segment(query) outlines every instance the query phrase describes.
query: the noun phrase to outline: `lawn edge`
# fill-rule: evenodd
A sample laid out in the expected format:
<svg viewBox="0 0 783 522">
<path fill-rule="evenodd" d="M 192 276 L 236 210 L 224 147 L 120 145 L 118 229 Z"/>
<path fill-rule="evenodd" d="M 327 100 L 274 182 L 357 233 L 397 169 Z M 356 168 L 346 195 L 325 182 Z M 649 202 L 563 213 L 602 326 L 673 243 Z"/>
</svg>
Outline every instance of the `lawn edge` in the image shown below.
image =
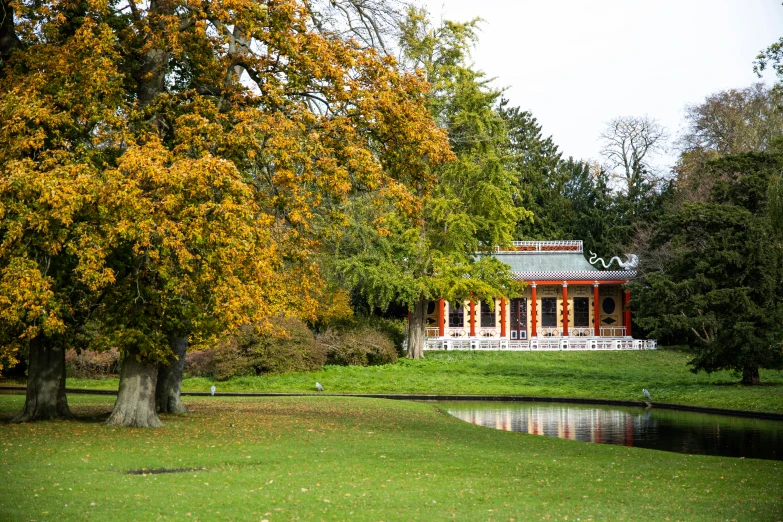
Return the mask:
<svg viewBox="0 0 783 522">
<path fill-rule="evenodd" d="M 395 400 L 424 401 L 436 402 L 441 401 L 528 402 L 549 402 L 638 407 L 645 407 L 647 403 L 636 401 L 589 398 L 511 395 L 429 394 L 374 394 L 283 392 L 217 392 L 213 394 L 209 392 L 182 391 L 181 396 L 206 397 L 336 397 L 371 398 Z M 652 407 L 661 409 L 715 414 L 771 420 L 783 420 L 783 413 L 741 410 L 670 403 L 661 403 L 655 402 Z M 73 394 L 100 395 L 117 395 L 117 390 L 66 388 L 66 393 Z M 0 386 L 0 392 L 26 392 L 26 386 Z"/>
</svg>

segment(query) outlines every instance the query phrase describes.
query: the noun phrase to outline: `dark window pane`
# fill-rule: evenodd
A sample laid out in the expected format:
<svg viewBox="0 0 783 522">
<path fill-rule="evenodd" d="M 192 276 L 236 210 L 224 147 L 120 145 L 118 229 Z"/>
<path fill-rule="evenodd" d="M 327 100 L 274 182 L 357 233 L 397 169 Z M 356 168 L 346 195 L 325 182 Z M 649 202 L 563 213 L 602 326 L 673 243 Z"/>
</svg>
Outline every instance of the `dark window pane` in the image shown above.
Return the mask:
<svg viewBox="0 0 783 522">
<path fill-rule="evenodd" d="M 450 304 L 449 309 L 449 327 L 459 328 L 464 327 L 464 306 L 462 303 L 458 304 Z"/>
<path fill-rule="evenodd" d="M 494 310 L 490 311 L 489 306 L 486 302 L 480 301 L 480 323 L 481 327 L 495 327 L 496 323 L 496 318 Z"/>
<path fill-rule="evenodd" d="M 429 301 L 427 305 L 427 314 L 430 315 L 435 313 L 436 311 L 436 304 L 438 304 L 434 301 Z"/>
<path fill-rule="evenodd" d="M 603 300 L 602 306 L 604 314 L 610 315 L 614 313 L 616 306 L 614 299 L 610 297 L 608 297 Z"/>
<path fill-rule="evenodd" d="M 557 327 L 557 299 L 553 297 L 541 298 L 542 310 L 542 327 Z"/>
<path fill-rule="evenodd" d="M 574 297 L 574 327 L 589 327 L 589 299 L 585 297 Z"/>
</svg>

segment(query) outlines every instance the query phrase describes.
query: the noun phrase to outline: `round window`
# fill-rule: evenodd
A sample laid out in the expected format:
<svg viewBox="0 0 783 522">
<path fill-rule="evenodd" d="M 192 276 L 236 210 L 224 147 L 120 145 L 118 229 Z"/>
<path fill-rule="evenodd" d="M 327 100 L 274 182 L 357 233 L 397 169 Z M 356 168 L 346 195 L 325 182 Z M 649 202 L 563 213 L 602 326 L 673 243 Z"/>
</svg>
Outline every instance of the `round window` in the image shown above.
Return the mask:
<svg viewBox="0 0 783 522">
<path fill-rule="evenodd" d="M 614 299 L 610 297 L 608 297 L 603 300 L 602 306 L 604 314 L 610 315 L 614 313 L 616 306 Z"/>
<path fill-rule="evenodd" d="M 433 301 L 429 301 L 427 307 L 427 314 L 430 315 L 434 313 L 436 308 L 436 303 Z"/>
</svg>

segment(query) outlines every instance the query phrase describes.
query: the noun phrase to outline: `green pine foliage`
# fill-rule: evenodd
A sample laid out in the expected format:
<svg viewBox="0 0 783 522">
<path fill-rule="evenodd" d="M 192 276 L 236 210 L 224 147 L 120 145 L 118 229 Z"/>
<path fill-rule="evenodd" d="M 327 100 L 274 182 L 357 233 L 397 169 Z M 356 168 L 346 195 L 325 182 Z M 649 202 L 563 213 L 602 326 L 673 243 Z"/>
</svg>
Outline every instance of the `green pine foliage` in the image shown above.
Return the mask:
<svg viewBox="0 0 783 522">
<path fill-rule="evenodd" d="M 668 195 L 668 187 L 657 191 L 649 184 L 643 184 L 631 194 L 613 190 L 608 173 L 600 166 L 571 158 L 565 160 L 551 137 L 544 137 L 541 125 L 531 113 L 509 105 L 508 100 L 501 100 L 499 112 L 507 127 L 508 138 L 506 151 L 517 187 L 514 198 L 515 204 L 530 211 L 533 215 L 517 222 L 515 238 L 530 240 L 581 239 L 587 251 L 593 251 L 602 256 L 613 256 L 623 252 L 631 242 L 637 228 L 646 226 L 655 221 Z"/>
<path fill-rule="evenodd" d="M 689 363 L 694 371 L 732 370 L 741 375 L 745 384 L 759 383 L 759 368 L 783 369 L 783 302 L 780 297 L 783 290 L 783 247 L 773 238 L 765 197 L 770 178 L 783 166 L 783 156 L 775 154 L 749 153 L 718 158 L 707 164 L 706 178 L 714 183 L 709 201 L 687 201 L 664 216 L 654 232 L 652 247 L 663 262 L 659 269 L 647 274 L 645 281 L 634 288 L 634 305 L 639 312 L 636 321 L 650 331 L 651 336 L 680 343 L 684 340 L 695 352 Z"/>
<path fill-rule="evenodd" d="M 432 26 L 423 10 L 411 9 L 403 25 L 401 47 L 408 65 L 419 70 L 432 85 L 428 106 L 435 120 L 447 133 L 454 156 L 453 161 L 433 168 L 434 184 L 418 187 L 424 204 L 409 215 L 391 203 L 379 205 L 375 194 L 355 199 L 346 206 L 349 226 L 338 242 L 336 267 L 346 285 L 355 289 L 371 308 L 385 309 L 395 302 L 412 311 L 410 353 L 414 358 L 421 355 L 427 300 L 442 298 L 450 300 L 473 298 L 490 300 L 496 297 L 514 295 L 518 288 L 507 266 L 488 256 L 475 255 L 512 242 L 516 223 L 531 214 L 513 201 L 517 188 L 515 175 L 509 168 L 506 127 L 496 109 L 501 92 L 490 87 L 488 78 L 470 66 L 468 53 L 475 40 L 476 20 L 466 23 L 445 22 L 439 26 Z"/>
</svg>

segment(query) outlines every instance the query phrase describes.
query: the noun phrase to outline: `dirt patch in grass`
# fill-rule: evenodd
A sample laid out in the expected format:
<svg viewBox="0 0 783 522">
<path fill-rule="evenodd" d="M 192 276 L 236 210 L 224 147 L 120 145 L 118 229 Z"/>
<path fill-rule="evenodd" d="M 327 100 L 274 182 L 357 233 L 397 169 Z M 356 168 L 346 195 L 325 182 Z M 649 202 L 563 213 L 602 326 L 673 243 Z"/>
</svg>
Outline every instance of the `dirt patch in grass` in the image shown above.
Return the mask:
<svg viewBox="0 0 783 522">
<path fill-rule="evenodd" d="M 126 471 L 126 474 L 133 475 L 165 474 L 170 473 L 182 473 L 198 471 L 206 471 L 206 468 L 201 467 L 197 468 L 187 467 L 189 468 L 154 468 L 148 469 L 144 468 L 140 469 Z"/>
</svg>

